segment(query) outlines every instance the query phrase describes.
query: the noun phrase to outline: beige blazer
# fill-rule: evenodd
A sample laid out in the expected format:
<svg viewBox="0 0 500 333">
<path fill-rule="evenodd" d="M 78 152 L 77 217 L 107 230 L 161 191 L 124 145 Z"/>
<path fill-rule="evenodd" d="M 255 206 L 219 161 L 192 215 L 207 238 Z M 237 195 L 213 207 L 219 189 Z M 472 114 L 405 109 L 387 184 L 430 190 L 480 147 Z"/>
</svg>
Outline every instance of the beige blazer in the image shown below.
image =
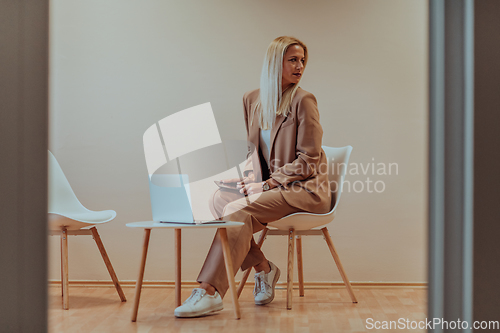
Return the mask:
<svg viewBox="0 0 500 333">
<path fill-rule="evenodd" d="M 245 93 L 243 98 L 244 112 L 249 152 L 244 172 L 244 176 L 253 171 L 257 179 L 267 179 L 267 175 L 281 184 L 279 188 L 286 202 L 292 206 L 308 212 L 323 213 L 330 211 L 332 199 L 327 172 L 327 162 L 325 154 L 321 147 L 323 131 L 319 121 L 319 115 L 316 99 L 314 95 L 298 87 L 291 106 L 291 110 L 286 117 L 278 115 L 271 131 L 269 172 L 265 169 L 266 162 L 259 150 L 260 138 L 259 113 L 255 112 L 252 122 L 252 111 L 259 98 L 259 89 Z"/>
</svg>

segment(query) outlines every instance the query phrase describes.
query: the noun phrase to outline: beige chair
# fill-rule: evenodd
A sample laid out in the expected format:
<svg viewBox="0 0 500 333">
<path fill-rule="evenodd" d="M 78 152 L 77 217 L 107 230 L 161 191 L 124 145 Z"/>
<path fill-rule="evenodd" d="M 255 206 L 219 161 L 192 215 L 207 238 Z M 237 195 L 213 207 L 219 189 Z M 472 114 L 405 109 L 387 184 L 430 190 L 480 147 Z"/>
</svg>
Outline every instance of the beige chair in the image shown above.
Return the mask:
<svg viewBox="0 0 500 333">
<path fill-rule="evenodd" d="M 116 217 L 116 212 L 112 210 L 98 211 L 93 211 L 89 210 L 80 203 L 73 191 L 68 181 L 53 154 L 49 151 L 48 163 L 49 177 L 49 194 L 48 221 L 49 235 L 59 235 L 61 238 L 61 279 L 62 287 L 63 309 L 69 309 L 68 276 L 68 235 L 92 235 L 100 252 L 117 291 L 122 302 L 126 301 L 126 299 L 100 237 L 95 225 L 111 221 Z"/>
<path fill-rule="evenodd" d="M 310 235 L 318 235 L 323 236 L 328 246 L 353 303 L 357 303 L 357 300 L 332 241 L 327 228 L 325 227 L 318 229 L 318 227 L 323 226 L 329 223 L 334 219 L 342 191 L 342 187 L 350 155 L 352 150 L 352 146 L 348 146 L 340 148 L 335 148 L 323 146 L 328 162 L 328 173 L 332 191 L 332 208 L 330 212 L 323 214 L 317 214 L 301 212 L 292 214 L 274 222 L 268 224 L 269 228 L 264 229 L 257 244 L 261 246 L 266 237 L 270 235 L 288 235 L 288 256 L 287 279 L 287 309 L 292 309 L 293 268 L 295 245 L 294 238 L 296 238 L 299 287 L 299 292 L 300 296 L 304 296 L 302 248 L 301 236 Z M 245 271 L 237 291 L 239 297 L 251 271 L 251 268 Z"/>
</svg>

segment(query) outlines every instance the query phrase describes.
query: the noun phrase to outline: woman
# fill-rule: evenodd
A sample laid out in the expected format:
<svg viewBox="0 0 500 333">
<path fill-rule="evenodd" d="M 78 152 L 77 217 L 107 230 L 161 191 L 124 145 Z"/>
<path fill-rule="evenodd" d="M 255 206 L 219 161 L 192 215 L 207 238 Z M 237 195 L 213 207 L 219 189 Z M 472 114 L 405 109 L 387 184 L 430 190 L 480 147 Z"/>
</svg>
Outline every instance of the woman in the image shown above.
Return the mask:
<svg viewBox="0 0 500 333">
<path fill-rule="evenodd" d="M 249 147 L 249 157 L 244 172 L 244 179 L 229 179 L 222 182 L 236 184 L 240 194 L 220 189 L 215 192 L 209 206 L 215 218 L 246 223 L 240 228 L 228 228 L 227 232 L 234 268 L 244 270 L 253 266 L 256 272 L 254 293 L 255 303 L 259 305 L 267 304 L 273 300 L 275 286 L 281 272 L 272 262 L 268 261 L 253 239 L 253 233 L 260 231 L 269 223 L 296 212 L 326 213 L 331 209 L 332 200 L 326 169 L 326 157 L 321 147 L 322 131 L 315 97 L 298 86 L 308 59 L 307 46 L 295 37 L 277 37 L 268 48 L 261 75 L 260 88 L 246 93 L 243 98 L 248 144 L 257 148 L 252 152 Z M 175 310 L 175 317 L 195 317 L 222 310 L 222 299 L 228 288 L 221 243 L 217 233 L 197 281 L 201 284 L 183 304 Z"/>
</svg>

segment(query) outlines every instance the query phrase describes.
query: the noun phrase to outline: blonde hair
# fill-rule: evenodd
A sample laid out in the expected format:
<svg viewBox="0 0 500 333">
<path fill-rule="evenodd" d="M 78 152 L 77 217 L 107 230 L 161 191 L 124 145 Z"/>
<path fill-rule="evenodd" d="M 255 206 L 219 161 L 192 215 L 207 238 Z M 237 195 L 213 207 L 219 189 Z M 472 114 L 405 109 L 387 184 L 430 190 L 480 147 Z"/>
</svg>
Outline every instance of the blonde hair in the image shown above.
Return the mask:
<svg viewBox="0 0 500 333">
<path fill-rule="evenodd" d="M 260 109 L 259 125 L 264 130 L 272 128 L 277 115 L 287 116 L 289 112 L 292 101 L 298 88 L 298 83 L 290 85 L 282 94 L 282 82 L 283 62 L 284 56 L 288 48 L 293 45 L 298 45 L 304 49 L 304 70 L 308 59 L 308 54 L 306 45 L 296 38 L 287 36 L 281 36 L 272 41 L 268 48 L 265 56 L 261 74 L 260 85 L 260 93 L 259 100 L 256 104 L 253 113 Z M 253 116 L 250 118 L 253 120 Z"/>
</svg>

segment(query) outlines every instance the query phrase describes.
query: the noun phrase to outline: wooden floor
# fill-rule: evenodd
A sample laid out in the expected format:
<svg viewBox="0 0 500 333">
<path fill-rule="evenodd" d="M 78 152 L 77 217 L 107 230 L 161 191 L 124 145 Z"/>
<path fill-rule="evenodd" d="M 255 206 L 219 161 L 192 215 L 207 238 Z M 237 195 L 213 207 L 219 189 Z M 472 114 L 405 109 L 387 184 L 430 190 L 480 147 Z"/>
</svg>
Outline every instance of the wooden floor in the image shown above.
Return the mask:
<svg viewBox="0 0 500 333">
<path fill-rule="evenodd" d="M 61 287 L 49 286 L 49 332 L 104 332 L 108 333 L 149 332 L 267 332 L 375 332 L 379 329 L 366 329 L 366 319 L 371 317 L 375 321 L 397 321 L 401 318 L 418 321 L 426 318 L 427 290 L 423 288 L 393 287 L 353 287 L 359 302 L 353 305 L 345 288 L 315 289 L 305 289 L 305 297 L 298 297 L 298 291 L 294 291 L 293 310 L 286 310 L 286 289 L 277 289 L 275 301 L 266 306 L 257 306 L 253 303 L 252 288 L 246 287 L 241 295 L 240 302 L 242 319 L 235 321 L 229 294 L 224 303 L 225 309 L 215 315 L 192 319 L 180 319 L 174 317 L 174 288 L 160 288 L 149 287 L 143 289 L 137 322 L 132 323 L 130 319 L 133 300 L 134 289 L 130 287 L 123 288 L 128 301 L 121 303 L 114 287 L 80 287 L 70 286 L 70 310 L 61 310 Z M 190 296 L 191 288 L 182 288 L 182 300 Z M 379 330 L 386 332 L 401 332 L 406 330 Z M 416 329 L 410 332 L 425 332 Z"/>
</svg>

